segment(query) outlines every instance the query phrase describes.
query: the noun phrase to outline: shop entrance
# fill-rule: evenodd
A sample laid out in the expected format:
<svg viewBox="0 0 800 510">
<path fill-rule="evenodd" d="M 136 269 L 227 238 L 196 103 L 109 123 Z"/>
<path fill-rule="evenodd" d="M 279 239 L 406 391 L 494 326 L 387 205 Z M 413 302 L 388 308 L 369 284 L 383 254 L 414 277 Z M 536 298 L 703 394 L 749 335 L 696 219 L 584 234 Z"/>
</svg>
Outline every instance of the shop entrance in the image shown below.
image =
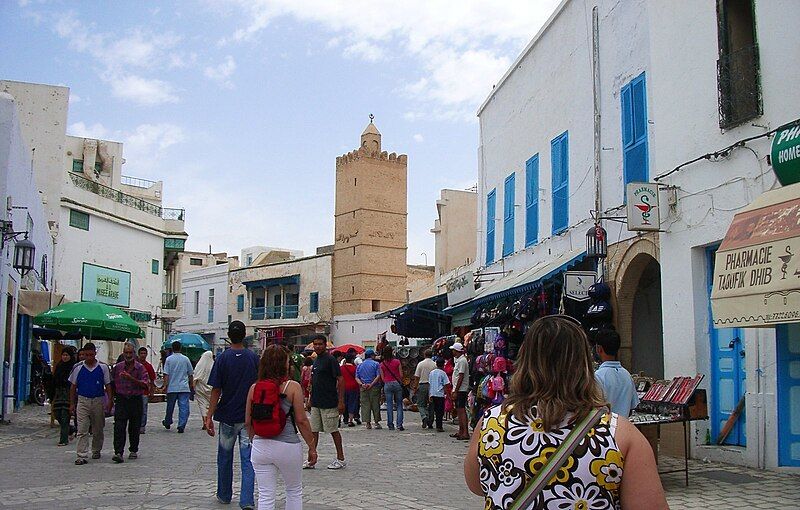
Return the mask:
<svg viewBox="0 0 800 510">
<path fill-rule="evenodd" d="M 777 345 L 777 389 L 778 411 L 778 464 L 782 466 L 793 466 L 800 467 L 800 324 L 789 324 L 776 327 Z"/>
</svg>

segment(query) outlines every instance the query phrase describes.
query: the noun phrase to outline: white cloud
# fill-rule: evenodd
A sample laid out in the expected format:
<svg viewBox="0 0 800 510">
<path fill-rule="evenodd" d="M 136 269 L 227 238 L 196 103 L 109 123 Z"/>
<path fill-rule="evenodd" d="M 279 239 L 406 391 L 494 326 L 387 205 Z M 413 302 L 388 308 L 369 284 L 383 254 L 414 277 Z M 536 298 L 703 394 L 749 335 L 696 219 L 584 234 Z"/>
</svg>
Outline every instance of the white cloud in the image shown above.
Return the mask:
<svg viewBox="0 0 800 510">
<path fill-rule="evenodd" d="M 68 100 L 69 104 L 71 105 L 82 101 L 82 97 L 77 94 L 73 93 L 70 90 L 70 94 Z"/>
<path fill-rule="evenodd" d="M 343 52 L 344 56 L 351 58 L 359 58 L 368 62 L 373 63 L 380 61 L 384 59 L 384 51 L 378 46 L 362 40 L 352 44 L 346 47 Z"/>
<path fill-rule="evenodd" d="M 141 124 L 132 132 L 122 134 L 121 138 L 124 144 L 124 157 L 135 166 L 155 159 L 165 150 L 174 145 L 184 142 L 187 138 L 183 129 L 178 125 L 167 123 Z"/>
<path fill-rule="evenodd" d="M 109 76 L 105 79 L 110 83 L 113 95 L 119 98 L 131 101 L 143 105 L 155 105 L 165 103 L 177 102 L 178 99 L 174 92 L 172 85 L 164 81 L 156 79 L 149 79 L 134 75 L 117 77 L 113 76 Z"/>
<path fill-rule="evenodd" d="M 73 136 L 85 138 L 105 139 L 109 134 L 108 129 L 100 123 L 95 123 L 88 127 L 84 122 L 75 122 L 77 123 L 70 124 L 67 129 L 67 134 Z"/>
<path fill-rule="evenodd" d="M 416 142 L 421 143 L 424 141 L 424 138 L 422 134 L 421 134 L 418 133 L 413 135 L 413 138 Z"/>
<path fill-rule="evenodd" d="M 222 86 L 229 89 L 234 87 L 233 83 L 230 79 L 231 75 L 233 74 L 237 67 L 235 60 L 231 55 L 228 55 L 223 62 L 216 66 L 207 66 L 204 70 L 204 75 L 208 78 L 218 83 Z"/>
</svg>

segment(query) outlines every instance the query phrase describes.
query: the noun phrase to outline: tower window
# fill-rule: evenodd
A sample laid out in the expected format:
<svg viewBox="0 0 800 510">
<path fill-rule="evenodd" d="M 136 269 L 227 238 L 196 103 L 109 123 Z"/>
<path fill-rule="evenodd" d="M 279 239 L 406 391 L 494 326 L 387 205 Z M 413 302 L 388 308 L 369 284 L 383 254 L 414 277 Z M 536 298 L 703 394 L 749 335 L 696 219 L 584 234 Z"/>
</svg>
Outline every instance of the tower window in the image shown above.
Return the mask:
<svg viewBox="0 0 800 510">
<path fill-rule="evenodd" d="M 380 310 L 381 303 L 380 300 L 372 300 L 372 311 L 375 312 L 379 312 Z"/>
<path fill-rule="evenodd" d="M 357 178 L 354 178 L 354 186 L 357 186 Z"/>
<path fill-rule="evenodd" d="M 353 295 L 355 291 L 355 290 L 354 286 L 351 286 L 351 291 Z"/>
<path fill-rule="evenodd" d="M 355 257 L 356 253 L 356 248 L 354 245 L 353 250 L 353 254 Z"/>
</svg>

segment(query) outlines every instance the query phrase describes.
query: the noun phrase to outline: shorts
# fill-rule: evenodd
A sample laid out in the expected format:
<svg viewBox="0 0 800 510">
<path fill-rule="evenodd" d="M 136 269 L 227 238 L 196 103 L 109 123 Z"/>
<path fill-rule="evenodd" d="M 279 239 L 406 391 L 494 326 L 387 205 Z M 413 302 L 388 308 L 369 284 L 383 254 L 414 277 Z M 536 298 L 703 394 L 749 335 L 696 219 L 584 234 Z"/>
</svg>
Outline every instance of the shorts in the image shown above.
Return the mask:
<svg viewBox="0 0 800 510">
<path fill-rule="evenodd" d="M 310 413 L 310 421 L 312 432 L 319 432 L 332 433 L 338 431 L 339 419 L 339 413 L 338 408 L 331 408 L 327 409 L 312 407 Z"/>
<path fill-rule="evenodd" d="M 464 391 L 459 391 L 456 396 L 455 407 L 457 409 L 465 409 L 467 405 L 467 400 L 468 392 Z"/>
</svg>

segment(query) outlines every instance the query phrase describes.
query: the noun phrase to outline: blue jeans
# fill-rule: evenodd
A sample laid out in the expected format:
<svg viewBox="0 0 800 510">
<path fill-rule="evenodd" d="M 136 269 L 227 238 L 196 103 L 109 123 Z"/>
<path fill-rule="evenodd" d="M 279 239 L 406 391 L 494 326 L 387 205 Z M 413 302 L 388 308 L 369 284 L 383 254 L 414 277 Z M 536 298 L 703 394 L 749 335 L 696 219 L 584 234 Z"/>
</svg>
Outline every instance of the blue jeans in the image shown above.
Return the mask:
<svg viewBox="0 0 800 510">
<path fill-rule="evenodd" d="M 167 426 L 173 424 L 173 416 L 175 404 L 177 399 L 179 412 L 178 423 L 178 428 L 184 429 L 188 421 L 190 409 L 189 402 L 190 392 L 174 392 L 170 393 L 167 393 L 167 401 L 166 414 L 164 422 Z"/>
<path fill-rule="evenodd" d="M 147 417 L 148 405 L 149 399 L 147 395 L 143 395 L 142 397 L 143 405 L 143 411 L 140 430 L 144 431 L 145 430 L 147 422 Z"/>
<path fill-rule="evenodd" d="M 239 503 L 240 507 L 254 506 L 254 490 L 255 476 L 251 460 L 251 444 L 244 423 L 229 424 L 219 421 L 219 437 L 217 457 L 217 467 L 218 471 L 217 482 L 217 497 L 224 502 L 231 502 L 232 494 L 234 445 L 238 436 L 242 475 L 242 479 Z"/>
<path fill-rule="evenodd" d="M 397 407 L 397 426 L 403 426 L 403 399 L 402 388 L 399 382 L 395 381 L 389 381 L 384 386 L 384 391 L 386 399 L 387 411 L 387 424 L 391 427 L 393 424 L 393 415 L 395 404 Z"/>
</svg>

